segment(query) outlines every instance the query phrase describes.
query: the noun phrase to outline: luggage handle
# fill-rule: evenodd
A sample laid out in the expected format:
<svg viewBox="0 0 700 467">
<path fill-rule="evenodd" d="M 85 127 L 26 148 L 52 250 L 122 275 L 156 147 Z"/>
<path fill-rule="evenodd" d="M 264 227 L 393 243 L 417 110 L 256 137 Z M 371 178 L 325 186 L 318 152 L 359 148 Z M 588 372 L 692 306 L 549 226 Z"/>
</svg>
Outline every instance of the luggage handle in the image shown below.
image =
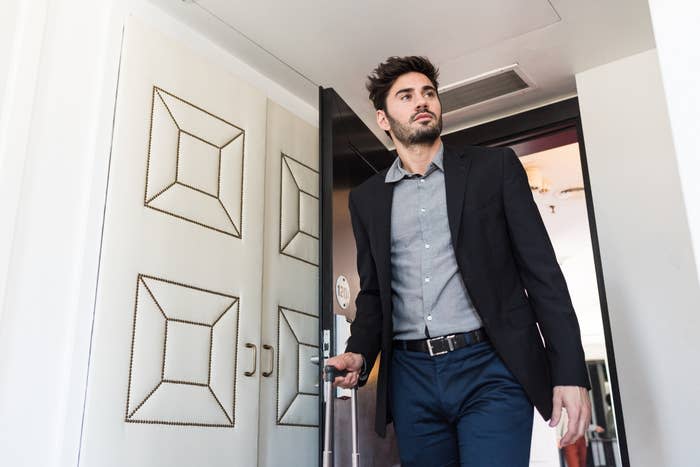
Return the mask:
<svg viewBox="0 0 700 467">
<path fill-rule="evenodd" d="M 332 383 L 336 377 L 343 377 L 348 374 L 348 370 L 341 370 L 335 367 L 327 364 L 324 368 L 324 381 Z"/>
<path fill-rule="evenodd" d="M 332 422 L 333 418 L 333 412 L 332 383 L 336 377 L 342 377 L 348 374 L 348 370 L 340 370 L 335 367 L 330 365 L 324 366 L 325 398 L 326 403 L 325 410 L 323 467 L 332 467 L 333 463 L 332 436 L 333 426 Z M 357 387 L 353 387 L 351 394 L 351 418 L 352 440 L 352 467 L 359 467 L 359 456 L 358 427 L 357 420 L 358 416 L 357 403 Z"/>
</svg>

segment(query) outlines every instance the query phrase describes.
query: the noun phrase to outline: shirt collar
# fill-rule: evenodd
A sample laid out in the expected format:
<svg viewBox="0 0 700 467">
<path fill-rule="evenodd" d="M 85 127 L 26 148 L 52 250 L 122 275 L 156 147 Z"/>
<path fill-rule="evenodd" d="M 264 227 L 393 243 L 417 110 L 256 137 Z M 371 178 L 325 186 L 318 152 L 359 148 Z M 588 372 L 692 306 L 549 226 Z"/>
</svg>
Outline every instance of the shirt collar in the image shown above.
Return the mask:
<svg viewBox="0 0 700 467">
<path fill-rule="evenodd" d="M 409 172 L 404 168 L 400 158 L 397 156 L 388 170 L 385 177 L 385 183 L 394 183 L 399 181 L 406 177 L 409 177 L 415 174 Z M 444 146 L 441 144 L 426 171 L 425 176 L 433 170 L 433 166 L 444 172 L 444 167 L 443 163 L 444 155 Z"/>
</svg>

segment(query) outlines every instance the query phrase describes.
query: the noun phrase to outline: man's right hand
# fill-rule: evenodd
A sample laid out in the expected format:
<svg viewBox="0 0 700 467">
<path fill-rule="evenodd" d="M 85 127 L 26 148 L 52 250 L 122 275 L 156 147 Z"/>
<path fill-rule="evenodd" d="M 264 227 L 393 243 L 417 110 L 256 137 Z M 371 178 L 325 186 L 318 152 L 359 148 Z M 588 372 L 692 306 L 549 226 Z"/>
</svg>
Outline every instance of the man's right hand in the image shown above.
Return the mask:
<svg viewBox="0 0 700 467">
<path fill-rule="evenodd" d="M 361 354 L 348 352 L 330 358 L 325 361 L 325 365 L 334 367 L 339 370 L 346 370 L 349 372 L 343 377 L 336 377 L 333 382 L 333 385 L 348 389 L 357 386 L 360 373 L 363 367 L 363 358 Z"/>
</svg>

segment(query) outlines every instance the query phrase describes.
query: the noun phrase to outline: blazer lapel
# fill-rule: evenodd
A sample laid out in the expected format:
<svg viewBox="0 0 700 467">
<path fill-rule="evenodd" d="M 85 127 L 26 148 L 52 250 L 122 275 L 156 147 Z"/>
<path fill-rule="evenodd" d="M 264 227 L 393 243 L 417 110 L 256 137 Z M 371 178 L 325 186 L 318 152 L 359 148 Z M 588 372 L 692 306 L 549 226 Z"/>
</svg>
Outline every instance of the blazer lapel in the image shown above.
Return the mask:
<svg viewBox="0 0 700 467">
<path fill-rule="evenodd" d="M 444 160 L 447 212 L 453 246 L 456 249 L 465 196 L 467 175 L 471 166 L 471 158 L 468 157 L 452 148 L 445 146 L 444 151 Z"/>
<path fill-rule="evenodd" d="M 377 243 L 376 253 L 378 257 L 376 258 L 379 275 L 385 275 L 379 278 L 380 285 L 391 283 L 391 257 L 390 253 L 391 249 L 391 217 L 393 197 L 394 183 L 385 183 L 382 175 L 380 185 L 375 202 L 375 222 L 376 230 L 374 233 Z"/>
</svg>

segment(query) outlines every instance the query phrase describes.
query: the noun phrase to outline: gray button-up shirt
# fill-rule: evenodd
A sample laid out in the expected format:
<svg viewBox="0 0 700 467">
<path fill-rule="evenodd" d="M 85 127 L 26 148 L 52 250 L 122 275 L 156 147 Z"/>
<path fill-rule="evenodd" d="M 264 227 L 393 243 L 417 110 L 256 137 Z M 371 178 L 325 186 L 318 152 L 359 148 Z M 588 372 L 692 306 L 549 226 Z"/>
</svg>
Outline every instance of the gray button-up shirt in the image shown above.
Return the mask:
<svg viewBox="0 0 700 467">
<path fill-rule="evenodd" d="M 385 176 L 385 183 L 395 183 L 391 216 L 391 254 L 393 325 L 395 339 L 420 339 L 470 331 L 481 327 L 482 323 L 468 294 L 458 267 L 452 245 L 447 213 L 443 160 L 444 149 L 442 145 L 423 176 L 406 172 L 398 156 Z"/>
</svg>

